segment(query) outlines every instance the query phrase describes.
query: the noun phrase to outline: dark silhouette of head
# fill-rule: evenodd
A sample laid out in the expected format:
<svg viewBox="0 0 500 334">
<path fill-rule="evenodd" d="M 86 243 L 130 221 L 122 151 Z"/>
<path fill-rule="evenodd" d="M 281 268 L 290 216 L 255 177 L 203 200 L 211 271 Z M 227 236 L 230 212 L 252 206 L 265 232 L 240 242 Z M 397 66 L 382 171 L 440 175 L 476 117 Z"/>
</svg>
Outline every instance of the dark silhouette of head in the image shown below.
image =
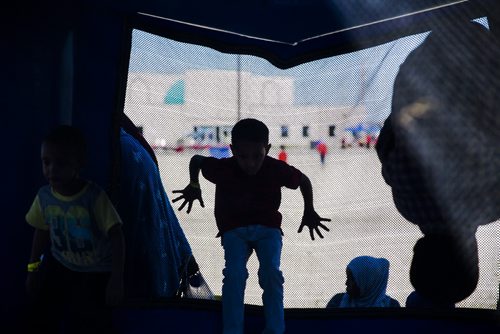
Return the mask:
<svg viewBox="0 0 500 334">
<path fill-rule="evenodd" d="M 245 142 L 261 143 L 266 146 L 269 142 L 269 130 L 266 125 L 262 122 L 256 119 L 251 118 L 247 118 L 241 120 L 236 123 L 232 129 L 231 136 L 232 145 L 237 145 L 238 143 Z"/>
<path fill-rule="evenodd" d="M 377 152 L 382 165 L 382 176 L 392 188 L 395 205 L 404 217 L 418 225 L 440 223 L 481 225 L 493 222 L 500 217 L 500 207 L 498 203 L 500 176 L 497 169 L 500 162 L 500 146 L 497 141 L 500 128 L 498 120 L 498 95 L 500 91 L 500 44 L 485 27 L 475 21 L 444 24 L 430 33 L 424 42 L 411 53 L 401 66 L 394 84 L 391 114 L 384 123 L 377 144 Z M 416 213 L 415 203 L 427 209 Z"/>
<path fill-rule="evenodd" d="M 86 161 L 87 148 L 86 143 L 85 137 L 82 131 L 78 128 L 74 126 L 68 125 L 58 125 L 51 130 L 43 139 L 42 144 L 49 144 L 54 146 L 65 150 L 71 152 L 82 166 Z"/>
<path fill-rule="evenodd" d="M 475 234 L 478 226 L 493 222 L 500 218 L 500 207 L 498 203 L 500 184 L 498 169 L 500 157 L 498 110 L 498 94 L 500 90 L 500 44 L 489 31 L 478 22 L 445 22 L 430 33 L 423 43 L 412 52 L 400 67 L 394 86 L 391 114 L 384 123 L 376 147 L 382 166 L 382 175 L 392 190 L 394 202 L 399 212 L 409 221 L 419 226 L 424 236 L 416 243 L 410 273 L 410 281 L 420 295 L 441 305 L 455 303 L 468 297 L 475 290 L 478 280 L 478 258 Z"/>
<path fill-rule="evenodd" d="M 410 280 L 416 291 L 427 299 L 433 301 L 435 305 L 439 305 L 454 304 L 467 298 L 475 289 L 477 285 L 479 277 L 479 266 L 477 244 L 476 237 L 472 235 L 467 238 L 457 238 L 449 235 L 438 234 L 434 235 L 427 235 L 417 241 L 414 247 L 414 254 L 410 269 Z"/>
<path fill-rule="evenodd" d="M 271 146 L 269 143 L 269 131 L 266 125 L 262 122 L 255 119 L 247 118 L 236 123 L 232 130 L 232 144 L 230 145 L 233 155 L 242 171 L 248 175 L 256 175 L 261 168 L 268 153 Z"/>
</svg>

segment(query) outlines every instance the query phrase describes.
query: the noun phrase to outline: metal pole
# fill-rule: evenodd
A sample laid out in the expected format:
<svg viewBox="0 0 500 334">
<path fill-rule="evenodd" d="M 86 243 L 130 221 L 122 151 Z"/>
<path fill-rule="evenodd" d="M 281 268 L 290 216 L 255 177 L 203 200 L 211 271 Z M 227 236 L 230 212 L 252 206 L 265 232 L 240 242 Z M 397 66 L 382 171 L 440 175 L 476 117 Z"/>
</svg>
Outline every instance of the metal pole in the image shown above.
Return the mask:
<svg viewBox="0 0 500 334">
<path fill-rule="evenodd" d="M 238 122 L 241 118 L 241 55 L 239 54 L 237 54 L 237 120 Z"/>
</svg>

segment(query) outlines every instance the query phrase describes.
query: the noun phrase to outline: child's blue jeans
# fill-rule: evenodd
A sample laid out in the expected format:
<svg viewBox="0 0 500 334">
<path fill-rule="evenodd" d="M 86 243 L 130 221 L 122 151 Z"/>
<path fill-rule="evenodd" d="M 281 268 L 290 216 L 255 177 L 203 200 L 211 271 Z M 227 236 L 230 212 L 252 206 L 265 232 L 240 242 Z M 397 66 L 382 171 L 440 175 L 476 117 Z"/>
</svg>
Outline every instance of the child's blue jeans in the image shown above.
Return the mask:
<svg viewBox="0 0 500 334">
<path fill-rule="evenodd" d="M 226 231 L 222 237 L 222 243 L 225 255 L 225 267 L 223 271 L 224 276 L 222 290 L 223 328 L 223 334 L 242 334 L 244 329 L 244 293 L 248 272 L 246 265 L 250 255 L 254 249 L 259 262 L 258 279 L 263 292 L 262 298 L 266 325 L 263 334 L 282 334 L 284 330 L 283 286 L 284 280 L 280 267 L 280 262 L 282 246 L 282 238 L 280 229 L 267 227 L 262 225 L 251 225 Z"/>
</svg>

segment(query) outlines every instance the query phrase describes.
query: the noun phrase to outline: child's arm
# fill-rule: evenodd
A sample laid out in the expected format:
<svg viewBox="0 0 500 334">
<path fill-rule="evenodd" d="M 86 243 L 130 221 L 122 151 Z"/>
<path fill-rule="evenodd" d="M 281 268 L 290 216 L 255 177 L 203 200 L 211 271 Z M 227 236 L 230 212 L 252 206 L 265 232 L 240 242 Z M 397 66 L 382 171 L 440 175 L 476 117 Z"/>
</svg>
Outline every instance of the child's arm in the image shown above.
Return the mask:
<svg viewBox="0 0 500 334">
<path fill-rule="evenodd" d="M 116 305 L 123 300 L 124 292 L 123 276 L 124 272 L 125 254 L 125 242 L 123 232 L 120 224 L 116 224 L 107 232 L 110 239 L 112 248 L 112 269 L 106 292 L 106 302 L 110 305 Z"/>
<path fill-rule="evenodd" d="M 327 231 L 330 231 L 326 226 L 321 223 L 321 221 L 331 221 L 331 219 L 321 218 L 316 212 L 313 205 L 313 194 L 312 185 L 308 177 L 304 173 L 302 176 L 300 186 L 300 190 L 304 199 L 304 212 L 301 224 L 298 230 L 300 234 L 305 225 L 309 227 L 311 239 L 314 240 L 314 230 L 322 239 L 323 237 L 319 229 L 320 227 Z"/>
<path fill-rule="evenodd" d="M 34 263 L 40 261 L 41 257 L 46 249 L 50 241 L 50 235 L 48 230 L 43 230 L 36 228 L 33 237 L 31 253 L 29 263 Z"/>
<path fill-rule="evenodd" d="M 173 193 L 180 193 L 180 196 L 172 200 L 173 203 L 179 200 L 184 199 L 184 201 L 181 205 L 178 210 L 182 210 L 186 204 L 188 204 L 187 213 L 189 214 L 191 210 L 194 200 L 199 200 L 201 206 L 204 207 L 204 203 L 201 195 L 201 191 L 199 181 L 199 174 L 201 170 L 201 166 L 203 161 L 206 157 L 199 155 L 194 155 L 190 161 L 189 167 L 190 183 L 182 190 L 174 190 Z"/>
<path fill-rule="evenodd" d="M 41 258 L 48 245 L 50 241 L 50 235 L 48 230 L 35 229 L 33 237 L 31 253 L 29 262 L 28 267 L 28 274 L 26 282 L 26 291 L 29 296 L 34 294 L 38 284 L 38 279 L 36 274 L 40 265 Z"/>
</svg>

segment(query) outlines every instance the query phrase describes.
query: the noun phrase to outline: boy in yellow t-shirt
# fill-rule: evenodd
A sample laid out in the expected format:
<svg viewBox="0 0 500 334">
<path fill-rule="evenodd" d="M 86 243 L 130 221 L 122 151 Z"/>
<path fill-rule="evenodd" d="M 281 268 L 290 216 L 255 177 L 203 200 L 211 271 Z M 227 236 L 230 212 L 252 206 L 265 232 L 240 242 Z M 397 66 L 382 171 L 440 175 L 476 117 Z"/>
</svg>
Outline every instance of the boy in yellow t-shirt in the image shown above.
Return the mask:
<svg viewBox="0 0 500 334">
<path fill-rule="evenodd" d="M 70 330 L 84 331 L 105 330 L 111 327 L 111 317 L 107 305 L 115 305 L 123 299 L 124 240 L 120 218 L 105 192 L 97 184 L 80 178 L 80 171 L 84 164 L 86 147 L 83 135 L 77 128 L 70 126 L 58 126 L 46 136 L 41 145 L 41 156 L 43 173 L 49 184 L 40 188 L 31 207 L 26 215 L 26 221 L 35 228 L 26 284 L 28 296 L 32 298 L 32 322 L 36 330 L 56 331 L 63 319 Z"/>
</svg>

